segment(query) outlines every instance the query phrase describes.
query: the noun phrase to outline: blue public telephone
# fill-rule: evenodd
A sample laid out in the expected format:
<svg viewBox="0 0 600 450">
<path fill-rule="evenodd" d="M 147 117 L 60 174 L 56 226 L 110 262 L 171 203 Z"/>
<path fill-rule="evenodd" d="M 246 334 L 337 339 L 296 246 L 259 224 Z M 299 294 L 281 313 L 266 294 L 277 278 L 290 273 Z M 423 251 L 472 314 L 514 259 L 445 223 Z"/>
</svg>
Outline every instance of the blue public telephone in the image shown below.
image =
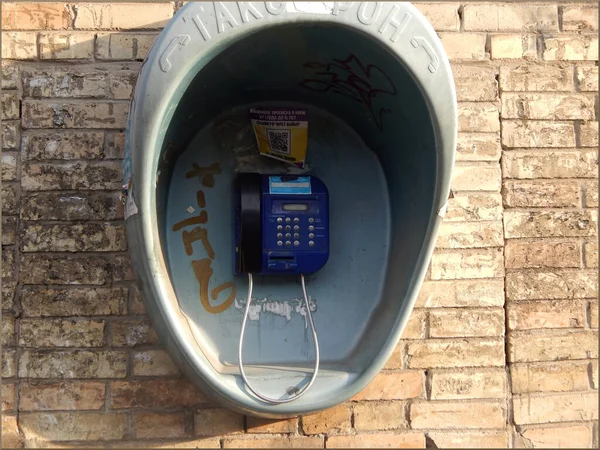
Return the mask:
<svg viewBox="0 0 600 450">
<path fill-rule="evenodd" d="M 238 348 L 238 356 L 241 375 L 248 388 L 259 398 L 270 403 L 286 403 L 297 399 L 307 391 L 316 379 L 319 365 L 319 346 L 303 275 L 316 272 L 324 266 L 329 256 L 329 211 L 328 192 L 324 182 L 313 176 L 280 175 L 276 176 L 253 173 L 239 173 L 235 181 L 234 192 L 234 271 L 236 275 L 248 274 L 248 292 Z M 242 355 L 244 332 L 252 300 L 253 274 L 260 275 L 300 275 L 306 314 L 312 333 L 315 351 L 315 364 L 311 379 L 304 387 L 288 390 L 289 398 L 273 399 L 257 392 L 250 384 L 244 371 Z"/>
<path fill-rule="evenodd" d="M 240 173 L 236 179 L 235 194 L 235 253 L 234 257 L 236 274 L 250 273 L 264 275 L 289 274 L 307 274 L 316 272 L 324 266 L 329 256 L 329 217 L 328 192 L 324 183 L 315 176 L 296 176 L 290 175 L 272 176 L 253 173 Z"/>
</svg>

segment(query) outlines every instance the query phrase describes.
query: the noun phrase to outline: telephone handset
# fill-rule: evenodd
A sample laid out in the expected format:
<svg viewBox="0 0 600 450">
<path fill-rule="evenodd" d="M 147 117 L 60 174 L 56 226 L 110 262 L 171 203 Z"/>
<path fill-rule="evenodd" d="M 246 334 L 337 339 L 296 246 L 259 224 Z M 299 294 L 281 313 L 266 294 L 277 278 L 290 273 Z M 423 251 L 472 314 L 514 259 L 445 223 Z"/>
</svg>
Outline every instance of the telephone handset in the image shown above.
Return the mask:
<svg viewBox="0 0 600 450">
<path fill-rule="evenodd" d="M 241 375 L 249 389 L 258 397 L 270 403 L 284 403 L 292 401 L 304 394 L 313 383 L 317 375 L 319 363 L 319 353 L 318 342 L 306 291 L 304 275 L 316 272 L 324 266 L 329 256 L 329 213 L 328 190 L 321 180 L 313 176 L 280 175 L 276 176 L 253 173 L 239 173 L 234 184 L 234 274 L 248 274 L 249 288 L 241 330 L 238 354 Z M 293 396 L 285 399 L 271 399 L 257 392 L 250 384 L 245 374 L 242 359 L 242 351 L 244 332 L 251 302 L 253 286 L 253 274 L 262 275 L 286 275 L 299 274 L 300 276 L 307 316 L 312 332 L 315 349 L 315 367 L 310 382 L 301 389 L 293 388 Z"/>
</svg>

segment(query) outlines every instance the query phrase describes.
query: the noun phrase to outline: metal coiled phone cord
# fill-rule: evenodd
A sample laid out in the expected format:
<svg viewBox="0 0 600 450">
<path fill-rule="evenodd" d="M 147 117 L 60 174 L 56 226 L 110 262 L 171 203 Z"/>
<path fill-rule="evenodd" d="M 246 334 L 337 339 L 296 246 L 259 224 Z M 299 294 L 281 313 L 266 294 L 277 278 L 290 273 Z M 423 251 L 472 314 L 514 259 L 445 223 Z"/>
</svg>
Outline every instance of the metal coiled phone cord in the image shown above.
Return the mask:
<svg viewBox="0 0 600 450">
<path fill-rule="evenodd" d="M 247 300 L 243 319 L 241 329 L 238 352 L 239 365 L 242 378 L 251 392 L 261 399 L 267 402 L 277 404 L 286 403 L 295 400 L 304 395 L 314 382 L 318 372 L 320 356 L 317 336 L 311 312 L 305 285 L 304 275 L 301 273 L 301 282 L 308 320 L 312 331 L 315 353 L 315 362 L 313 374 L 308 384 L 300 390 L 296 392 L 294 396 L 286 399 L 275 399 L 267 397 L 259 393 L 252 387 L 247 378 L 244 369 L 242 359 L 242 349 L 245 329 L 250 307 L 253 288 L 253 278 L 251 273 L 248 273 L 249 287 Z"/>
</svg>

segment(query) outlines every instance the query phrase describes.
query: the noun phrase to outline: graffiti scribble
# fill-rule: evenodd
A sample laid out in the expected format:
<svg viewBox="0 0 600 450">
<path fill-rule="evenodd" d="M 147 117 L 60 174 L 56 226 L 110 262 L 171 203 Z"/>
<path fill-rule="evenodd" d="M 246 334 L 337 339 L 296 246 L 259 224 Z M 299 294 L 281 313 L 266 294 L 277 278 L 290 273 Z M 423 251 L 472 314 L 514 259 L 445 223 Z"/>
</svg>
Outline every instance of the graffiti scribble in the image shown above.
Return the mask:
<svg viewBox="0 0 600 450">
<path fill-rule="evenodd" d="M 383 117 L 384 113 L 389 113 L 390 109 L 374 107 L 374 100 L 378 94 L 396 95 L 396 89 L 391 79 L 379 66 L 372 64 L 364 65 L 356 55 L 351 54 L 344 60 L 333 58 L 332 62 L 326 64 L 318 62 L 306 62 L 303 67 L 315 70 L 315 78 L 304 79 L 300 84 L 306 88 L 318 92 L 331 92 L 345 96 L 365 105 L 378 128 L 382 130 Z"/>
</svg>

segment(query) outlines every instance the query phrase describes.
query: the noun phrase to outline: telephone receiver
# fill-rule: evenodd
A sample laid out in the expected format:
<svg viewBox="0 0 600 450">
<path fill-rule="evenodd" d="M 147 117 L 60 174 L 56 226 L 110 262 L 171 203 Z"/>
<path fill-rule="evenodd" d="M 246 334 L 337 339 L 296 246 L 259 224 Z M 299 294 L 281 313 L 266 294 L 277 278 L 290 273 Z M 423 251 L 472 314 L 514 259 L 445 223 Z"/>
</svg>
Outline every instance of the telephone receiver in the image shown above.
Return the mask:
<svg viewBox="0 0 600 450">
<path fill-rule="evenodd" d="M 238 358 L 241 375 L 248 389 L 261 400 L 275 404 L 290 402 L 305 394 L 315 381 L 319 366 L 319 346 L 306 289 L 304 275 L 318 271 L 325 265 L 329 257 L 329 209 L 328 192 L 324 183 L 315 176 L 275 175 L 263 175 L 256 173 L 239 173 L 234 182 L 234 274 L 248 274 L 248 294 L 241 329 L 238 350 Z M 311 328 L 315 351 L 315 361 L 313 373 L 309 382 L 303 387 L 288 390 L 290 397 L 277 399 L 265 396 L 252 387 L 244 371 L 242 355 L 244 333 L 252 299 L 253 275 L 300 275 L 302 289 L 307 318 Z"/>
</svg>

